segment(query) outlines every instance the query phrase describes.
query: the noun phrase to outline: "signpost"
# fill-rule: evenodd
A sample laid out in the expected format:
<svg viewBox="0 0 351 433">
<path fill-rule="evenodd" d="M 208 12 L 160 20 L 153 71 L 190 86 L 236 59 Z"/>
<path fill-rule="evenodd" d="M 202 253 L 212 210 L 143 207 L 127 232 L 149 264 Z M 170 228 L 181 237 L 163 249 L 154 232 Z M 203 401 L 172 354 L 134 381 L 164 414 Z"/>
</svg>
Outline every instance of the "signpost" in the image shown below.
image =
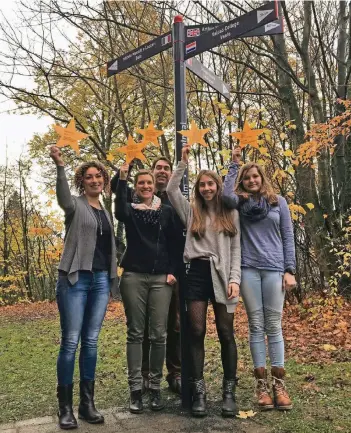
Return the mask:
<svg viewBox="0 0 351 433">
<path fill-rule="evenodd" d="M 278 27 L 273 24 L 278 18 L 278 4 L 275 0 L 236 18 L 226 23 L 221 23 L 211 30 L 204 32 L 205 26 L 195 26 L 200 30 L 195 30 L 194 26 L 185 27 L 181 16 L 175 17 L 172 32 L 168 32 L 141 46 L 107 63 L 107 76 L 112 76 L 153 56 L 171 47 L 173 42 L 174 76 L 175 131 L 176 155 L 177 162 L 181 159 L 182 148 L 186 143 L 186 138 L 177 132 L 187 128 L 186 91 L 185 72 L 187 67 L 207 83 L 226 97 L 229 98 L 229 86 L 195 59 L 187 60 L 187 66 L 184 61 L 235 38 L 244 37 L 251 32 L 250 36 L 266 34 L 275 34 L 267 32 L 278 32 Z M 184 295 L 184 291 L 180 289 L 180 306 L 182 365 L 182 402 L 184 407 L 189 408 L 191 403 L 189 383 L 189 363 L 188 352 L 189 346 L 186 331 L 186 309 Z M 188 181 L 188 172 L 185 171 L 181 187 L 183 195 L 189 198 Z M 185 271 L 180 278 L 181 288 L 184 283 Z M 186 28 L 188 34 L 186 38 Z"/>
<path fill-rule="evenodd" d="M 219 25 L 213 30 L 202 34 L 193 41 L 185 45 L 185 58 L 187 59 L 203 52 L 211 49 L 226 42 L 239 37 L 244 34 L 266 24 L 270 23 L 278 18 L 278 5 L 276 1 L 271 1 L 257 9 L 253 10 L 230 21 Z"/>
<path fill-rule="evenodd" d="M 284 24 L 283 17 L 279 15 L 278 19 L 269 23 L 259 27 L 241 35 L 238 39 L 256 36 L 264 36 L 271 35 L 280 34 L 284 33 Z M 223 23 L 212 23 L 210 24 L 202 24 L 196 25 L 186 26 L 186 43 L 191 42 L 202 34 L 210 31 L 215 29 Z"/>
<path fill-rule="evenodd" d="M 216 90 L 224 96 L 225 98 L 230 99 L 230 85 L 221 80 L 215 73 L 210 70 L 194 57 L 186 60 L 186 67 L 192 71 L 196 75 Z"/>
</svg>

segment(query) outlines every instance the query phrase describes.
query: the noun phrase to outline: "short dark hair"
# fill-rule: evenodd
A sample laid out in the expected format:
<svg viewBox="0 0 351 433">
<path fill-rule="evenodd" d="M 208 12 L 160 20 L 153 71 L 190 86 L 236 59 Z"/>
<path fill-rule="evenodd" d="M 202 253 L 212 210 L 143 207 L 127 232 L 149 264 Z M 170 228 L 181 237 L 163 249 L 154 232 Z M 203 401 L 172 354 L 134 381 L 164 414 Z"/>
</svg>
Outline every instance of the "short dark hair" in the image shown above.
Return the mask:
<svg viewBox="0 0 351 433">
<path fill-rule="evenodd" d="M 151 170 L 154 170 L 156 166 L 159 161 L 164 161 L 170 166 L 171 172 L 172 170 L 172 163 L 167 157 L 163 156 L 156 158 L 153 162 L 151 168 Z"/>
</svg>

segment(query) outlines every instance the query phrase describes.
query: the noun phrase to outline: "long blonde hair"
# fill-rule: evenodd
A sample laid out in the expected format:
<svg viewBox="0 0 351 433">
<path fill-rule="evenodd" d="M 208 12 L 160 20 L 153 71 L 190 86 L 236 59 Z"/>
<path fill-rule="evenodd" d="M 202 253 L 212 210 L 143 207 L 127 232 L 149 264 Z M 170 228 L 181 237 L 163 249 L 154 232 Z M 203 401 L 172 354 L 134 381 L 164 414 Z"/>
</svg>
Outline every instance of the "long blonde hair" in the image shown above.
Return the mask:
<svg viewBox="0 0 351 433">
<path fill-rule="evenodd" d="M 217 190 L 215 198 L 215 211 L 216 219 L 215 226 L 219 233 L 223 231 L 225 235 L 232 237 L 236 235 L 237 231 L 232 218 L 231 210 L 225 207 L 222 200 L 222 195 L 223 185 L 221 177 L 216 172 L 209 170 L 202 170 L 198 175 L 193 190 L 192 206 L 193 212 L 193 219 L 191 229 L 191 233 L 198 239 L 205 235 L 206 227 L 206 221 L 207 207 L 204 199 L 199 192 L 199 188 L 201 177 L 205 175 L 213 179 L 217 186 Z"/>
<path fill-rule="evenodd" d="M 252 194 L 248 192 L 244 189 L 243 183 L 243 179 L 247 172 L 252 168 L 256 168 L 262 180 L 262 184 L 259 193 L 260 196 L 265 197 L 269 204 L 274 205 L 272 206 L 278 205 L 278 198 L 276 193 L 275 193 L 272 185 L 265 173 L 262 167 L 258 164 L 254 162 L 251 162 L 244 165 L 240 168 L 234 189 L 234 192 L 238 195 L 241 200 L 247 200 Z"/>
</svg>

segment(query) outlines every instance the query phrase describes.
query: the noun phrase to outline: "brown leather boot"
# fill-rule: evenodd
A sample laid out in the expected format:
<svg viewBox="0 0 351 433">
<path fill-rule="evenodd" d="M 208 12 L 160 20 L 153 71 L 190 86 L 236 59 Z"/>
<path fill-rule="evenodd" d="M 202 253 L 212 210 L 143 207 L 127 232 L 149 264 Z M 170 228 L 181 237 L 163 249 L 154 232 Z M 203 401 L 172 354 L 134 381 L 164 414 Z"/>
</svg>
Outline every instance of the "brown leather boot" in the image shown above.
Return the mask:
<svg viewBox="0 0 351 433">
<path fill-rule="evenodd" d="M 274 407 L 273 401 L 269 393 L 269 389 L 267 381 L 267 371 L 263 366 L 258 368 L 254 369 L 254 375 L 256 379 L 256 384 L 255 393 L 257 401 L 259 407 L 262 411 L 269 410 L 273 409 Z"/>
<path fill-rule="evenodd" d="M 292 410 L 292 403 L 286 390 L 284 381 L 285 373 L 284 368 L 280 367 L 272 367 L 271 371 L 273 384 L 273 391 L 275 406 L 278 410 Z"/>
</svg>

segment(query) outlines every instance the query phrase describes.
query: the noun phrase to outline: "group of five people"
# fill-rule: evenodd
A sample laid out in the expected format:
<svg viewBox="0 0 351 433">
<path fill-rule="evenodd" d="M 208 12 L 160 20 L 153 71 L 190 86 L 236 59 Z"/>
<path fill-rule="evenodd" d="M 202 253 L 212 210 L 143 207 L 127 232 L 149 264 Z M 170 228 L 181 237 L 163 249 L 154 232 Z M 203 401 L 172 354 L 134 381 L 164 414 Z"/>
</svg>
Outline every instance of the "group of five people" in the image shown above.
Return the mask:
<svg viewBox="0 0 351 433">
<path fill-rule="evenodd" d="M 233 159 L 224 182 L 216 172 L 203 169 L 196 178 L 191 203 L 182 195 L 179 186 L 187 166 L 190 148 L 184 145 L 181 160 L 173 174 L 171 162 L 163 157 L 157 159 L 150 170 L 139 170 L 134 177 L 134 189 L 128 186 L 130 167 L 124 163 L 110 183 L 115 196 L 115 217 L 125 225 L 126 247 L 121 264 L 123 271 L 120 287 L 127 323 L 127 357 L 130 398 L 129 410 L 133 413 L 143 413 L 143 392 L 148 389 L 151 410 L 159 411 L 164 407 L 160 389 L 165 356 L 168 372 L 167 381 L 173 391 L 180 393 L 179 290 L 183 290 L 186 303 L 192 397 L 192 415 L 206 416 L 206 388 L 204 377 L 206 319 L 209 300 L 213 307 L 220 345 L 223 370 L 223 389 L 222 416 L 235 416 L 237 412 L 235 395 L 237 360 L 237 349 L 234 336 L 234 312 L 241 294 L 249 320 L 250 346 L 256 380 L 255 391 L 259 407 L 263 410 L 276 408 L 286 410 L 293 408 L 284 384 L 284 342 L 282 332 L 282 314 L 285 291 L 295 287 L 295 254 L 292 224 L 286 200 L 275 193 L 270 182 L 259 165 L 251 163 L 240 166 L 241 150 L 233 149 Z M 66 232 L 56 291 L 61 324 L 61 344 L 57 363 L 59 415 L 60 427 L 66 429 L 78 427 L 72 407 L 74 359 L 76 350 L 80 339 L 80 402 L 77 416 L 93 424 L 105 421 L 94 405 L 94 386 L 98 336 L 107 307 L 111 287 L 116 283 L 116 252 L 114 232 L 109 213 L 101 206 L 100 197 L 104 191 L 109 193 L 110 181 L 106 168 L 97 161 L 82 164 L 76 171 L 74 180 L 79 197 L 70 194 L 60 150 L 54 145 L 49 153 L 57 166 L 57 200 L 65 215 Z M 273 388 L 273 400 L 267 383 L 265 335 L 267 336 Z M 179 276 L 183 269 L 182 260 L 187 264 L 186 278 L 179 287 Z"/>
</svg>

